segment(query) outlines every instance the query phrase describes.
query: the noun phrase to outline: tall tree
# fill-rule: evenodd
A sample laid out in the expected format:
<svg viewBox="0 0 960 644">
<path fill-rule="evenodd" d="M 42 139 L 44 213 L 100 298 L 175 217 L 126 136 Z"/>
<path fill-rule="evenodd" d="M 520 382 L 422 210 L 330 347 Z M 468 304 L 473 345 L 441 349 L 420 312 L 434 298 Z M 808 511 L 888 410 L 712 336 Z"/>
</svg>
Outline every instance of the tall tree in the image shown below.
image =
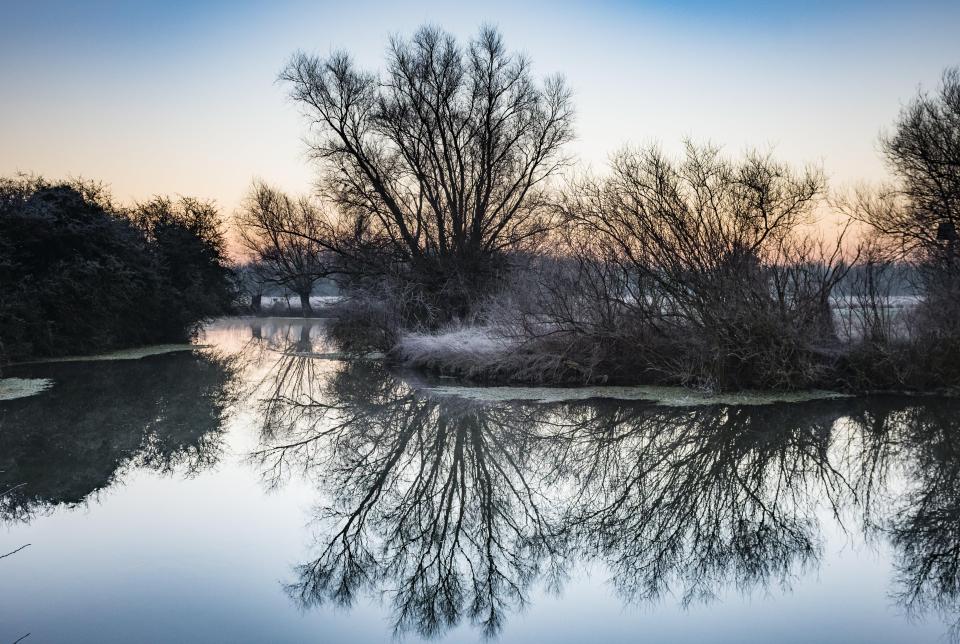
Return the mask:
<svg viewBox="0 0 960 644">
<path fill-rule="evenodd" d="M 322 164 L 322 188 L 355 230 L 391 250 L 389 259 L 394 270 L 399 266 L 431 292 L 441 292 L 455 284 L 473 289 L 484 286 L 502 265 L 497 262 L 503 252 L 521 248 L 548 230 L 552 223 L 542 198 L 549 179 L 567 162 L 561 148 L 573 137 L 571 94 L 561 76 L 551 76 L 539 84 L 533 76 L 528 58 L 508 52 L 498 31 L 487 26 L 464 47 L 441 29 L 423 26 L 410 40 L 392 38 L 383 74 L 358 70 L 348 53 L 338 52 L 325 59 L 297 52 L 281 74 L 294 100 L 305 108 L 315 136 L 311 144 L 313 154 Z"/>
</svg>

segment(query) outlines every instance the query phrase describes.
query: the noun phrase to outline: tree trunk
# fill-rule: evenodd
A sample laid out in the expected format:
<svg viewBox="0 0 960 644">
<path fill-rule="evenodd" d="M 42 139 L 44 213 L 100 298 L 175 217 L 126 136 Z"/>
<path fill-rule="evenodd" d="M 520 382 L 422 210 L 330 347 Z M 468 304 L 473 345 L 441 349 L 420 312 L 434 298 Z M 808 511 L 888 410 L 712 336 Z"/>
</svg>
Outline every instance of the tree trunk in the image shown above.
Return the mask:
<svg viewBox="0 0 960 644">
<path fill-rule="evenodd" d="M 310 302 L 310 292 L 302 292 L 298 294 L 300 299 L 301 307 L 301 313 L 303 317 L 312 317 L 313 311 Z"/>
<path fill-rule="evenodd" d="M 299 339 L 296 345 L 296 348 L 299 353 L 310 353 L 312 350 L 312 345 L 310 335 L 311 329 L 311 325 L 305 322 L 301 328 Z"/>
<path fill-rule="evenodd" d="M 830 298 L 827 296 L 821 298 L 819 304 L 818 318 L 820 335 L 825 339 L 834 339 L 836 336 L 836 330 L 833 317 L 833 311 Z"/>
<path fill-rule="evenodd" d="M 252 296 L 251 303 L 251 307 L 252 311 L 256 314 L 260 313 L 262 309 L 262 294 L 256 294 Z"/>
</svg>

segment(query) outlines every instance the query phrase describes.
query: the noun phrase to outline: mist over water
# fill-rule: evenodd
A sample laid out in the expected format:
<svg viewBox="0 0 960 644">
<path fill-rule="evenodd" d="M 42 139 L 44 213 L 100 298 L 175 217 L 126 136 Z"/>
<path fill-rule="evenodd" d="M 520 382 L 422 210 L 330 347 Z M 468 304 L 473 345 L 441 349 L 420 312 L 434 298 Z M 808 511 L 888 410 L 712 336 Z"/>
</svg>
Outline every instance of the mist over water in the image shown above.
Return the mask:
<svg viewBox="0 0 960 644">
<path fill-rule="evenodd" d="M 422 383 L 391 371 L 375 356 L 347 359 L 326 335 L 324 320 L 250 319 L 216 321 L 198 341 L 209 348 L 130 360 L 36 364 L 11 367 L 5 377 L 52 379 L 53 386 L 33 396 L 0 402 L 0 555 L 31 544 L 0 562 L 0 640 L 96 642 L 163 641 L 387 641 L 480 641 L 635 641 L 639 633 L 653 641 L 937 641 L 950 634 L 960 614 L 960 402 L 936 397 L 853 397 L 764 404 L 659 405 L 642 399 L 483 396 L 455 381 Z"/>
</svg>

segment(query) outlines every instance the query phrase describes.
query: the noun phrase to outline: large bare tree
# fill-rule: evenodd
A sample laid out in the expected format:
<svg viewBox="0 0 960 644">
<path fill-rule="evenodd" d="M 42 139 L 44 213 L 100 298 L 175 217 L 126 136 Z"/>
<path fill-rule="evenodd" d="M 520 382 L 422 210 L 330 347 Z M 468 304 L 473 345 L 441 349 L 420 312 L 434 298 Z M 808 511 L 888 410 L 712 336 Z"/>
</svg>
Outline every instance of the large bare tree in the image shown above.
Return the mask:
<svg viewBox="0 0 960 644">
<path fill-rule="evenodd" d="M 392 266 L 406 271 L 432 292 L 482 287 L 499 268 L 497 258 L 536 239 L 549 229 L 552 221 L 543 199 L 549 180 L 567 161 L 561 149 L 573 136 L 571 94 L 561 76 L 535 81 L 528 58 L 507 51 L 499 32 L 486 26 L 465 47 L 439 28 L 423 27 L 409 40 L 395 37 L 390 40 L 385 70 L 378 74 L 358 69 L 349 55 L 340 51 L 324 58 L 297 52 L 279 77 L 290 85 L 291 97 L 304 108 L 311 121 L 313 154 L 322 164 L 321 188 L 351 223 L 350 227 L 389 248 Z"/>
</svg>

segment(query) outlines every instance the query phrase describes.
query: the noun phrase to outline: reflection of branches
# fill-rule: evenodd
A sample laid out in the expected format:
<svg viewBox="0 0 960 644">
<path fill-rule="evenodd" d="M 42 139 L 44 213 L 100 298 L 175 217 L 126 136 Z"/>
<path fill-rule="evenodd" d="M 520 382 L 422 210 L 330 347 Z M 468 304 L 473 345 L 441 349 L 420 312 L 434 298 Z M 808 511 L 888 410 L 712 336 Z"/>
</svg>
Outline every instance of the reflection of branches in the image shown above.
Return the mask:
<svg viewBox="0 0 960 644">
<path fill-rule="evenodd" d="M 851 426 L 849 457 L 853 467 L 856 490 L 867 533 L 887 537 L 894 548 L 896 576 L 895 598 L 911 615 L 918 615 L 933 610 L 956 619 L 960 610 L 960 423 L 953 400 L 888 398 L 871 402 L 844 420 Z M 952 631 L 953 638 L 960 639 L 960 621 L 955 621 Z"/>
<path fill-rule="evenodd" d="M 902 600 L 909 605 L 948 608 L 957 601 L 960 552 L 960 450 L 948 440 L 957 430 L 934 414 L 935 401 L 922 405 L 892 397 L 746 407 L 667 408 L 636 402 L 601 400 L 547 404 L 502 403 L 489 405 L 419 392 L 374 363 L 357 361 L 323 377 L 297 383 L 307 368 L 288 364 L 276 369 L 260 449 L 254 454 L 268 482 L 276 485 L 292 466 L 308 474 L 330 498 L 317 510 L 317 556 L 301 566 L 289 592 L 304 607 L 329 602 L 350 605 L 360 592 L 386 592 L 394 609 L 395 630 L 436 636 L 467 618 L 489 635 L 497 632 L 507 614 L 524 604 L 534 581 L 559 582 L 571 557 L 597 557 L 608 563 L 615 588 L 629 601 L 652 601 L 678 590 L 684 603 L 712 598 L 729 586 L 743 592 L 789 585 L 796 574 L 820 561 L 820 520 L 827 515 L 846 529 L 847 517 L 860 517 L 867 534 L 890 535 L 898 551 Z M 906 464 L 917 490 L 907 495 L 898 492 L 892 470 Z"/>
<path fill-rule="evenodd" d="M 905 449 L 910 457 L 904 459 L 911 482 L 891 518 L 889 532 L 897 554 L 897 570 L 900 589 L 896 594 L 899 601 L 913 614 L 932 609 L 957 618 L 960 611 L 960 425 L 954 408 L 933 405 L 913 408 L 905 423 L 900 426 Z M 954 625 L 954 636 L 958 635 L 959 619 Z"/>
<path fill-rule="evenodd" d="M 577 493 L 564 520 L 567 530 L 577 523 L 588 544 L 611 564 L 616 587 L 630 599 L 655 600 L 679 581 L 685 601 L 713 596 L 728 581 L 743 590 L 777 581 L 787 583 L 792 569 L 816 562 L 818 549 L 817 509 L 822 505 L 843 525 L 844 508 L 859 510 L 865 534 L 888 535 L 897 551 L 897 599 L 914 613 L 930 609 L 956 614 L 960 597 L 960 434 L 954 401 L 888 397 L 768 407 L 674 410 L 607 403 L 564 409 L 553 423 L 565 429 L 560 449 L 570 471 L 577 473 Z"/>
<path fill-rule="evenodd" d="M 337 405 L 302 405 L 298 424 L 287 427 L 282 441 L 258 453 L 268 470 L 276 471 L 291 457 L 308 466 L 323 462 L 319 476 L 325 488 L 332 491 L 334 501 L 319 512 L 318 521 L 326 530 L 318 558 L 299 567 L 300 580 L 289 589 L 304 606 L 330 601 L 349 605 L 360 588 L 390 588 L 397 631 L 415 630 L 425 636 L 436 635 L 466 616 L 490 635 L 500 629 L 505 611 L 525 603 L 525 590 L 540 571 L 541 560 L 560 554 L 545 537 L 552 532 L 531 458 L 531 442 L 486 407 L 456 405 L 418 395 L 382 373 L 378 366 L 356 363 L 332 380 L 329 393 L 341 392 Z"/>
<path fill-rule="evenodd" d="M 163 472 L 179 471 L 193 475 L 218 461 L 223 450 L 223 422 L 235 397 L 233 361 L 210 354 L 182 353 L 135 361 L 46 365 L 46 371 L 55 370 L 57 385 L 41 397 L 23 399 L 6 405 L 0 419 L 0 486 L 17 484 L 0 497 L 0 517 L 7 520 L 26 520 L 39 509 L 83 503 L 98 491 L 108 487 L 130 468 L 144 467 Z"/>
<path fill-rule="evenodd" d="M 646 407 L 626 422 L 600 425 L 591 438 L 597 446 L 584 454 L 588 460 L 574 469 L 583 473 L 578 480 L 579 493 L 568 520 L 581 524 L 591 550 L 605 557 L 612 569 L 616 588 L 630 600 L 656 600 L 678 583 L 683 589 L 683 602 L 712 597 L 720 587 L 731 581 L 743 591 L 776 579 L 785 584 L 794 568 L 816 561 L 818 549 L 815 513 L 819 499 L 825 499 L 836 516 L 848 483 L 827 458 L 832 415 L 821 420 L 807 409 L 794 413 L 789 406 L 702 408 L 692 410 Z"/>
<path fill-rule="evenodd" d="M 267 337 L 263 336 L 262 328 L 255 327 L 252 342 L 242 351 L 255 363 L 262 363 L 269 357 L 267 373 L 255 379 L 249 396 L 260 400 L 264 432 L 276 427 L 292 427 L 304 419 L 305 413 L 314 405 L 323 405 L 313 398 L 324 374 L 324 362 L 315 358 L 322 357 L 313 353 L 316 340 L 312 336 L 315 323 L 303 321 L 296 330 L 293 325 L 268 329 Z"/>
<path fill-rule="evenodd" d="M 4 558 L 17 553 L 18 552 L 30 546 L 32 544 L 25 544 L 9 552 L 2 555 L 0 555 L 0 559 Z"/>
<path fill-rule="evenodd" d="M 332 377 L 317 397 L 297 403 L 285 398 L 287 426 L 269 425 L 258 457 L 269 480 L 276 481 L 291 460 L 312 474 L 334 498 L 318 512 L 323 535 L 319 557 L 299 568 L 300 580 L 289 589 L 305 606 L 328 601 L 349 604 L 360 590 L 388 589 L 394 606 L 397 629 L 436 635 L 466 615 L 489 634 L 497 631 L 507 609 L 524 604 L 526 587 L 544 570 L 556 579 L 576 542 L 610 560 L 620 589 L 633 597 L 657 597 L 674 578 L 688 583 L 688 596 L 702 595 L 731 575 L 744 587 L 786 575 L 792 564 L 815 558 L 814 486 L 824 487 L 836 514 L 847 483 L 826 458 L 833 414 L 819 423 L 810 421 L 810 410 L 792 415 L 760 409 L 713 408 L 690 411 L 611 402 L 590 402 L 573 405 L 487 406 L 418 394 L 374 365 L 355 363 Z"/>
</svg>

